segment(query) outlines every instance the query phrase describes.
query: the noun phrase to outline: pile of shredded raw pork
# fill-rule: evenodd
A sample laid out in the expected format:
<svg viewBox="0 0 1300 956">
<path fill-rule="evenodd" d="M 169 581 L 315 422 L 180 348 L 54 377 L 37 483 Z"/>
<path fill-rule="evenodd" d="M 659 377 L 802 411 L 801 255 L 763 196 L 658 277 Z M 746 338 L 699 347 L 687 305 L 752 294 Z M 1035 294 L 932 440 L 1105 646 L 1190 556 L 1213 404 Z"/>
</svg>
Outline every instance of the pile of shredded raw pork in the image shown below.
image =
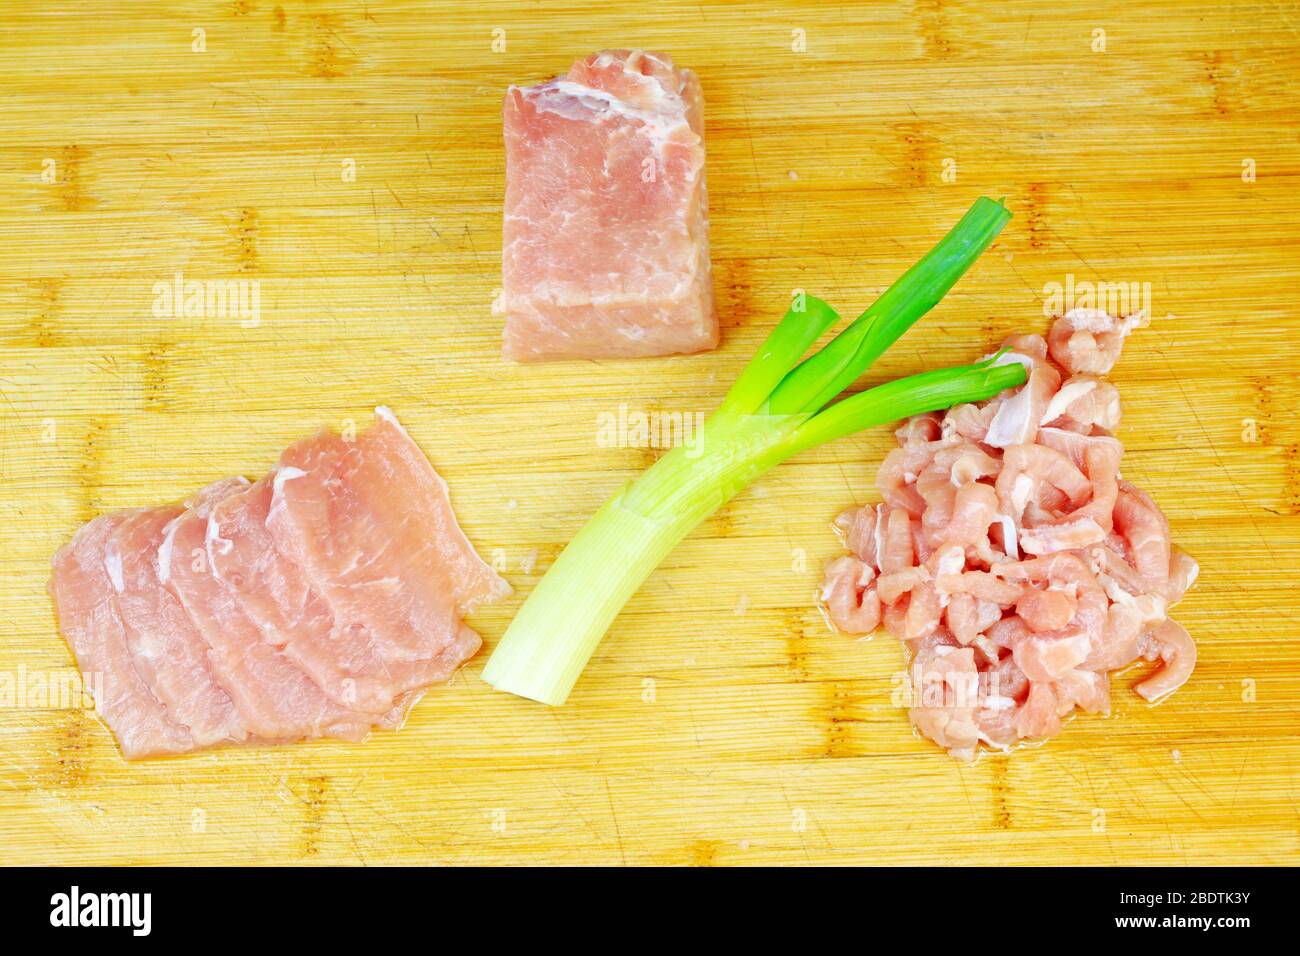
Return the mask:
<svg viewBox="0 0 1300 956">
<path fill-rule="evenodd" d="M 881 464 L 878 481 L 883 504 L 847 510 L 835 520 L 851 553 L 828 564 L 821 596 L 828 616 L 839 629 L 856 635 L 873 632 L 881 622 L 911 654 L 911 718 L 918 731 L 961 759 L 973 759 L 981 744 L 1002 751 L 1022 740 L 1052 737 L 1076 707 L 1088 713 L 1109 712 L 1110 673 L 1142 658 L 1162 665 L 1135 688 L 1150 702 L 1179 689 L 1193 671 L 1197 652 L 1190 635 L 1167 614 L 1197 577 L 1197 562 L 1171 545 L 1168 521 L 1149 496 L 1119 476 L 1123 447 L 1114 436 L 1120 417 L 1119 393 L 1104 379 L 1141 316 L 1118 320 L 1101 311 L 1079 309 L 1057 320 L 1047 336 L 1021 335 L 1008 338 L 998 362 L 1020 362 L 1029 371 L 1026 384 L 987 401 L 912 418 L 896 432 L 899 445 Z"/>
</svg>

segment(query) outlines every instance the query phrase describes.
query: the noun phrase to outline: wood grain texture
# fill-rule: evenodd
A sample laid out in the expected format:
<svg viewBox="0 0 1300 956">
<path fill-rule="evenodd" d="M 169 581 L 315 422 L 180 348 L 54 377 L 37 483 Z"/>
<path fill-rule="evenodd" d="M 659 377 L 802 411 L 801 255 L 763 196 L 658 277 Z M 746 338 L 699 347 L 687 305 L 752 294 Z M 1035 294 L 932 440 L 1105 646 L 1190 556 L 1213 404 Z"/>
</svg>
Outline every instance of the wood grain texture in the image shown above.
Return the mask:
<svg viewBox="0 0 1300 956">
<path fill-rule="evenodd" d="M 106 509 L 173 500 L 218 475 L 262 473 L 290 440 L 391 404 L 446 477 L 470 539 L 503 566 L 519 595 L 473 619 L 489 646 L 560 547 L 611 489 L 647 465 L 655 451 L 598 447 L 596 416 L 619 408 L 707 413 L 798 287 L 855 313 L 980 195 L 1006 196 L 1017 217 L 968 278 L 873 370 L 872 380 L 975 357 L 1011 330 L 1043 330 L 1049 282 L 1150 282 L 1155 323 L 1134 338 L 1114 377 L 1125 396 L 1126 475 L 1154 494 L 1204 574 L 1177 614 L 1201 644 L 1201 662 L 1189 686 L 1153 709 L 1119 681 L 1109 719 L 1077 718 L 1049 745 L 962 767 L 915 738 L 891 696 L 903 657 L 893 640 L 853 641 L 829 632 L 811 601 L 822 564 L 839 551 L 828 522 L 842 506 L 874 499 L 874 470 L 892 440 L 884 429 L 807 454 L 776 471 L 693 534 L 630 604 L 563 710 L 492 692 L 479 678 L 483 657 L 417 707 L 407 727 L 362 745 L 316 744 L 125 764 L 95 714 L 10 699 L 0 709 L 0 863 L 1300 863 L 1300 635 L 1295 608 L 1300 556 L 1300 339 L 1295 303 L 1300 277 L 1300 10 L 1295 3 L 620 3 L 453 3 L 436 0 L 137 2 L 101 16 L 76 3 L 14 4 L 0 38 L 0 608 L 0 680 L 66 673 L 72 664 L 45 591 L 49 557 L 81 522 Z M 666 50 L 701 74 L 706 92 L 713 254 L 725 342 L 714 354 L 655 361 L 505 366 L 489 305 L 498 282 L 503 167 L 499 107 L 505 85 L 550 76 L 592 49 L 634 45 Z M 251 328 L 228 316 L 155 317 L 153 285 L 185 277 L 259 281 L 261 322 Z"/>
</svg>

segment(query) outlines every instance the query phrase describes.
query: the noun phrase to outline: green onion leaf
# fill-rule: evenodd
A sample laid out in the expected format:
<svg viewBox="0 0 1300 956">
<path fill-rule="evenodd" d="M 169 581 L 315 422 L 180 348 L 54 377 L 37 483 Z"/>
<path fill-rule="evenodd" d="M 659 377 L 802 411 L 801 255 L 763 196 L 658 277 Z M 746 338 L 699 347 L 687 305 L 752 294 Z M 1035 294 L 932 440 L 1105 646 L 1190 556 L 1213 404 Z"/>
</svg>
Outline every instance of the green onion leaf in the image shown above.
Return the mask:
<svg viewBox="0 0 1300 956">
<path fill-rule="evenodd" d="M 878 300 L 828 345 L 794 369 L 773 392 L 767 406 L 774 415 L 817 411 L 851 384 L 912 325 L 935 306 L 992 242 L 1012 215 L 1004 206 L 982 196 L 948 234 L 884 293 Z"/>
<path fill-rule="evenodd" d="M 821 299 L 805 293 L 798 293 L 790 309 L 769 336 L 735 382 L 717 411 L 714 417 L 728 417 L 739 414 L 752 414 L 766 401 L 773 389 L 799 360 L 810 346 L 829 328 L 838 322 L 840 317 L 834 309 Z"/>
</svg>

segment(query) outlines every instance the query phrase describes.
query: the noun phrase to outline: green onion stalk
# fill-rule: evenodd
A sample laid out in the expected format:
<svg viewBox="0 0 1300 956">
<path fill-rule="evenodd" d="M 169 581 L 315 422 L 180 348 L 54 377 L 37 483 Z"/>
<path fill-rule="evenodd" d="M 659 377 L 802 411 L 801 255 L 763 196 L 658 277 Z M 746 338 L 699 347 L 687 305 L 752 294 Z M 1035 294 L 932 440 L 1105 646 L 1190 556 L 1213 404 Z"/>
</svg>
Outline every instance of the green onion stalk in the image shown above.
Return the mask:
<svg viewBox="0 0 1300 956">
<path fill-rule="evenodd" d="M 716 412 L 706 421 L 696 448 L 676 447 L 607 500 L 558 557 L 521 608 L 487 663 L 483 676 L 494 688 L 552 705 L 562 704 L 621 609 L 674 547 L 701 522 L 771 468 L 798 453 L 873 426 L 965 402 L 981 401 L 1026 381 L 1020 363 L 994 364 L 994 360 L 919 373 L 871 388 L 830 404 L 915 322 L 932 309 L 987 248 L 1012 215 L 1003 204 L 981 197 L 951 231 L 868 309 L 821 350 L 800 362 L 806 350 L 840 319 L 824 300 L 801 294 L 740 375 Z"/>
</svg>

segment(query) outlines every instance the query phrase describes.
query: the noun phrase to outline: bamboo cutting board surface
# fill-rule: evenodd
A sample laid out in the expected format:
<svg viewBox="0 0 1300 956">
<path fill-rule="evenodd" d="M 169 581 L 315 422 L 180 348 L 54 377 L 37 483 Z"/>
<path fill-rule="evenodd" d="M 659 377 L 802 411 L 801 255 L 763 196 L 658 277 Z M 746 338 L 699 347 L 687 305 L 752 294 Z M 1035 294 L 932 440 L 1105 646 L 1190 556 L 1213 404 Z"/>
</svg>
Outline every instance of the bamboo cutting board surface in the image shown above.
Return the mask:
<svg viewBox="0 0 1300 956">
<path fill-rule="evenodd" d="M 15 4 L 0 35 L 0 477 L 0 694 L 0 863 L 1300 863 L 1296 577 L 1300 567 L 1300 351 L 1295 300 L 1300 278 L 1300 7 L 1295 3 L 743 3 L 143 2 L 96 14 L 81 4 Z M 517 595 L 472 619 L 490 649 L 540 574 L 606 494 L 654 460 L 655 450 L 601 447 L 597 418 L 620 411 L 708 412 L 799 287 L 855 315 L 981 195 L 1006 196 L 1016 218 L 957 290 L 878 364 L 871 381 L 975 358 L 1013 330 L 1045 331 L 1052 283 L 1149 283 L 1153 325 L 1135 335 L 1113 377 L 1125 398 L 1126 476 L 1154 494 L 1204 573 L 1177 615 L 1201 645 L 1194 679 L 1168 703 L 1148 708 L 1120 677 L 1110 718 L 1079 717 L 1048 745 L 961 766 L 914 737 L 893 695 L 904 658 L 893 639 L 853 640 L 830 632 L 812 603 L 823 563 L 840 552 L 829 522 L 843 506 L 875 500 L 874 473 L 893 438 L 883 428 L 798 457 L 734 501 L 676 551 L 623 614 L 563 710 L 493 692 L 479 677 L 486 653 L 418 706 L 405 729 L 364 743 L 241 749 L 127 765 L 94 713 L 13 693 L 71 671 L 45 589 L 50 555 L 83 522 L 105 510 L 174 500 L 220 475 L 265 473 L 283 446 L 321 426 L 364 422 L 374 404 L 390 404 L 447 479 L 469 538 L 504 569 Z M 713 256 L 724 343 L 714 354 L 649 361 L 506 366 L 489 306 L 498 283 L 503 172 L 499 105 L 506 85 L 552 76 L 582 54 L 613 45 L 663 49 L 701 74 L 706 93 Z M 156 315 L 154 286 L 184 278 L 257 281 L 260 317 Z"/>
</svg>

